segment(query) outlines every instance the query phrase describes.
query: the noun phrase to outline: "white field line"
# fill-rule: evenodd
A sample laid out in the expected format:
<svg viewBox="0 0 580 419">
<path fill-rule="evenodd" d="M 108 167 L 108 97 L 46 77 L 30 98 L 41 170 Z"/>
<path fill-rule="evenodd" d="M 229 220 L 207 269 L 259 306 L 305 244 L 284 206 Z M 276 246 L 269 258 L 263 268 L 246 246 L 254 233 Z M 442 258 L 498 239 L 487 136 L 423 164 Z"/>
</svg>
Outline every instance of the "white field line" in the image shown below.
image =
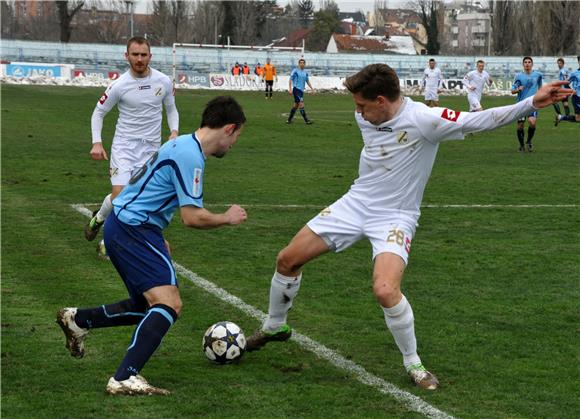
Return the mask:
<svg viewBox="0 0 580 419">
<path fill-rule="evenodd" d="M 580 204 L 423 204 L 420 208 L 443 209 L 449 208 L 454 209 L 501 209 L 540 208 L 580 208 Z M 245 208 L 283 208 L 294 209 L 322 209 L 329 205 L 319 204 L 237 204 Z M 70 205 L 76 210 L 87 216 L 92 215 L 92 212 L 85 207 L 96 207 L 101 205 L 101 203 L 83 203 Z M 234 204 L 226 203 L 206 203 L 205 207 L 228 207 Z"/>
<path fill-rule="evenodd" d="M 292 339 L 302 347 L 312 352 L 319 357 L 325 359 L 337 368 L 344 370 L 351 374 L 360 382 L 375 388 L 382 393 L 391 396 L 409 410 L 420 413 L 429 418 L 450 419 L 454 417 L 439 410 L 418 397 L 397 387 L 391 383 L 367 371 L 361 366 L 347 359 L 338 353 L 310 338 L 293 330 Z M 174 266 L 177 273 L 189 280 L 195 285 L 225 302 L 232 305 L 260 322 L 265 320 L 266 314 L 211 282 L 190 271 L 174 261 Z M 89 218 L 93 213 L 82 204 L 72 204 L 71 207 Z"/>
</svg>

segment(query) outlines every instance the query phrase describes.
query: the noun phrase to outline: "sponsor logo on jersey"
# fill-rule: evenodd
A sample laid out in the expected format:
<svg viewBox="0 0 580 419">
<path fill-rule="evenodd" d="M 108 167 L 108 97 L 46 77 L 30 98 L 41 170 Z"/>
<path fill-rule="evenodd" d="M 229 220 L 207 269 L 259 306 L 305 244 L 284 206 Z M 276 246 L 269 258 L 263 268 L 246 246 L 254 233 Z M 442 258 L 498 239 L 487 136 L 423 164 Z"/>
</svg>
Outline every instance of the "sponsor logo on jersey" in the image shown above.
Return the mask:
<svg viewBox="0 0 580 419">
<path fill-rule="evenodd" d="M 199 168 L 195 168 L 197 169 L 194 169 L 193 190 L 193 194 L 194 196 L 198 196 L 200 191 L 201 185 L 201 180 L 202 170 Z"/>
<path fill-rule="evenodd" d="M 397 142 L 400 144 L 404 144 L 408 142 L 408 135 L 407 131 L 402 131 L 398 133 L 397 138 Z"/>
<path fill-rule="evenodd" d="M 139 85 L 138 90 L 146 90 L 151 89 L 151 86 L 149 85 L 142 85 L 144 86 L 140 86 Z"/>
<path fill-rule="evenodd" d="M 102 106 L 108 98 L 108 95 L 105 93 L 103 93 L 103 94 L 99 100 L 99 102 Z"/>
<path fill-rule="evenodd" d="M 450 109 L 444 109 L 441 116 L 442 118 L 453 122 L 457 122 L 457 120 L 461 112 L 452 110 Z"/>
<path fill-rule="evenodd" d="M 382 132 L 392 132 L 392 128 L 387 126 L 388 127 L 377 127 L 376 130 Z"/>
</svg>

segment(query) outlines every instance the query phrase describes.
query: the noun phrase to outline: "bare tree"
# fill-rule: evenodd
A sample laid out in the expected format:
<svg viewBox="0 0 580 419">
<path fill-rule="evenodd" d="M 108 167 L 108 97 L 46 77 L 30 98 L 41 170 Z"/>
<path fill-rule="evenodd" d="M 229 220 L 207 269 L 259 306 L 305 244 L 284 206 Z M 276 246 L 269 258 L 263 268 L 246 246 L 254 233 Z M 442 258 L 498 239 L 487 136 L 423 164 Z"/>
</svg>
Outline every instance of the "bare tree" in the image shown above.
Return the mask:
<svg viewBox="0 0 580 419">
<path fill-rule="evenodd" d="M 418 11 L 427 34 L 427 42 L 426 46 L 427 54 L 432 55 L 438 55 L 440 50 L 439 33 L 439 21 L 440 7 L 443 7 L 443 3 L 436 0 L 416 0 L 409 4 L 410 7 Z"/>
<path fill-rule="evenodd" d="M 56 1 L 58 11 L 60 27 L 60 41 L 67 44 L 70 40 L 72 33 L 72 21 L 75 15 L 80 11 L 83 6 L 85 2 L 80 0 L 77 0 L 70 2 L 70 9 L 69 6 L 69 1 L 66 0 L 62 1 Z"/>
<path fill-rule="evenodd" d="M 224 42 L 220 29 L 223 25 L 224 21 L 224 15 L 223 6 L 220 2 L 214 1 L 203 1 L 199 0 L 192 7 L 192 11 L 193 15 L 191 24 L 195 29 L 192 34 L 191 41 L 195 43 L 218 44 Z"/>
<path fill-rule="evenodd" d="M 119 44 L 124 42 L 128 38 L 128 33 L 126 11 L 126 6 L 124 0 L 88 0 L 86 3 L 86 8 L 79 12 L 76 19 L 77 21 L 76 29 L 71 39 L 77 42 L 95 42 L 111 44 Z"/>
<path fill-rule="evenodd" d="M 258 13 L 257 2 L 251 1 L 241 1 L 232 3 L 232 12 L 234 17 L 233 38 L 234 43 L 242 45 L 248 45 L 252 44 L 256 41 Z"/>
<path fill-rule="evenodd" d="M 4 39 L 10 39 L 14 37 L 16 29 L 15 13 L 14 9 L 13 4 L 8 2 L 2 1 L 0 4 L 0 16 L 1 20 L 0 24 L 1 36 Z"/>
</svg>

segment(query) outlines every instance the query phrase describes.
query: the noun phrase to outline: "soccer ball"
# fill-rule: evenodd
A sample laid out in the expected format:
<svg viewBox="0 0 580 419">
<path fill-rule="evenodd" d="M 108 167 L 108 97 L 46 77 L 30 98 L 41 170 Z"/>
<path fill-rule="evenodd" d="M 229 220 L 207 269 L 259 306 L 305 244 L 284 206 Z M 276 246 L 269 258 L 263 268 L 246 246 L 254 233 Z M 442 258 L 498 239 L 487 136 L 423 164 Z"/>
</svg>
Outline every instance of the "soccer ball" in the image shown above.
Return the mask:
<svg viewBox="0 0 580 419">
<path fill-rule="evenodd" d="M 228 321 L 223 321 L 215 324 L 208 328 L 203 337 L 202 348 L 207 358 L 212 361 L 219 364 L 225 364 L 239 360 L 245 351 L 246 343 L 246 339 L 244 334 L 240 327 L 233 323 Z"/>
</svg>

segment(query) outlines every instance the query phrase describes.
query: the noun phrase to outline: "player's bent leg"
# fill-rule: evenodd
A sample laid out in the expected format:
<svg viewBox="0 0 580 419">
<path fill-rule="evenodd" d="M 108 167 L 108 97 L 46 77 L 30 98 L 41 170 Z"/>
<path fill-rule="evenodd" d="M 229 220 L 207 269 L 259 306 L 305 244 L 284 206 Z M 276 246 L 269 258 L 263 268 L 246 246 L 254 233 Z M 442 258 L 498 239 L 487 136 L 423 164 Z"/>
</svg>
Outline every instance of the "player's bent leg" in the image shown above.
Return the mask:
<svg viewBox="0 0 580 419">
<path fill-rule="evenodd" d="M 88 333 L 88 329 L 78 326 L 75 321 L 75 317 L 77 313 L 77 308 L 64 308 L 59 310 L 56 317 L 56 321 L 64 332 L 66 340 L 66 344 L 64 344 L 74 358 L 81 358 L 85 355 L 84 344 L 84 340 Z"/>
<path fill-rule="evenodd" d="M 307 226 L 304 226 L 291 241 L 288 246 L 279 253 L 277 260 L 277 270 L 273 276 L 271 282 L 268 317 L 261 328 L 247 339 L 246 352 L 257 351 L 269 342 L 276 341 L 287 341 L 291 336 L 292 331 L 286 323 L 288 313 L 299 290 L 302 276 L 301 271 L 304 264 L 329 250 L 328 246 L 325 241 Z"/>
</svg>

